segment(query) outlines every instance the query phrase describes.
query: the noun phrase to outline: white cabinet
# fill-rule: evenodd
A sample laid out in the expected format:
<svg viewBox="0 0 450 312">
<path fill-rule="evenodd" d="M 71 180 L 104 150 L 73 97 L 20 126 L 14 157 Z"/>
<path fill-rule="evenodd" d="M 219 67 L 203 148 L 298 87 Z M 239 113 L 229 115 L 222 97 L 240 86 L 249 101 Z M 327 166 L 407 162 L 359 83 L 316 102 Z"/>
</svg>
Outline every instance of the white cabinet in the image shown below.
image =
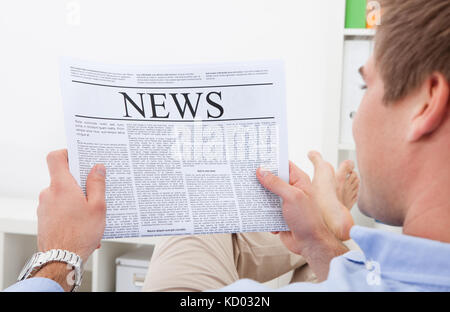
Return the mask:
<svg viewBox="0 0 450 312">
<path fill-rule="evenodd" d="M 147 271 L 154 248 L 153 246 L 142 246 L 122 255 L 118 258 L 116 258 L 116 292 L 132 292 L 141 291 L 143 286 Z"/>
</svg>

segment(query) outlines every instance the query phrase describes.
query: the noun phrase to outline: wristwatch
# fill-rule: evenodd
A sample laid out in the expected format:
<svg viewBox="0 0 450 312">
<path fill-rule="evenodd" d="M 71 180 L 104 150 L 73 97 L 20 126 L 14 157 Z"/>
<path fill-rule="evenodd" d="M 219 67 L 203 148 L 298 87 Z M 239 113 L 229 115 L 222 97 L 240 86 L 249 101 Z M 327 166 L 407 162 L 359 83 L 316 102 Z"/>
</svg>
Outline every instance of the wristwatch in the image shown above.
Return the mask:
<svg viewBox="0 0 450 312">
<path fill-rule="evenodd" d="M 68 279 L 67 281 L 69 285 L 73 283 L 74 287 L 71 291 L 76 291 L 81 284 L 82 278 L 82 265 L 83 263 L 81 257 L 74 253 L 65 250 L 57 249 L 53 249 L 45 252 L 39 252 L 35 253 L 25 265 L 18 277 L 18 281 L 24 280 L 31 276 L 41 268 L 45 265 L 54 262 L 61 262 L 66 263 L 71 266 L 75 276 L 74 277 L 73 281 Z"/>
</svg>

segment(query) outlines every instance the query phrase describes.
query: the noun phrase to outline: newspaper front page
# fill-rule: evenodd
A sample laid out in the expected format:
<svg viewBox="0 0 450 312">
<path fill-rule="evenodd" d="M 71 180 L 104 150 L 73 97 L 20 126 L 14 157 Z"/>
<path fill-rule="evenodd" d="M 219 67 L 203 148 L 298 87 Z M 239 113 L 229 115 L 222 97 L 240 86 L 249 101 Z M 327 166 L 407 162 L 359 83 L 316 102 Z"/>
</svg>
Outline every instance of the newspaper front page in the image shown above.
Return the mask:
<svg viewBox="0 0 450 312">
<path fill-rule="evenodd" d="M 256 169 L 261 166 L 288 181 L 288 163 L 284 72 L 282 63 L 275 61 L 268 62 L 163 66 L 124 66 L 99 64 L 64 58 L 61 68 L 61 78 L 70 171 L 84 190 L 87 175 L 94 164 L 102 162 L 107 168 L 106 191 L 107 217 L 104 238 L 192 234 L 280 231 L 288 230 L 282 215 L 280 198 L 264 189 L 256 179 Z"/>
</svg>

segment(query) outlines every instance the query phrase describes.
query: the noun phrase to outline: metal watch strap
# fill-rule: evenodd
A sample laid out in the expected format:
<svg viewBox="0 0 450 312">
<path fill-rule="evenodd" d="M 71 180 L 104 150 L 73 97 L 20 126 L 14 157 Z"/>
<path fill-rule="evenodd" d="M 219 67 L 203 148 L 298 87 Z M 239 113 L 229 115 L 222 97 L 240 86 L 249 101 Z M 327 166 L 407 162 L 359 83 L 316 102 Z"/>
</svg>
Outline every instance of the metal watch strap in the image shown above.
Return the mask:
<svg viewBox="0 0 450 312">
<path fill-rule="evenodd" d="M 61 262 L 66 263 L 71 266 L 75 273 L 74 280 L 74 288 L 71 290 L 74 291 L 81 285 L 82 275 L 82 259 L 76 254 L 65 250 L 57 249 L 53 249 L 48 251 L 35 253 L 23 269 L 18 278 L 19 281 L 23 280 L 29 277 L 43 266 L 50 263 L 55 262 Z"/>
</svg>

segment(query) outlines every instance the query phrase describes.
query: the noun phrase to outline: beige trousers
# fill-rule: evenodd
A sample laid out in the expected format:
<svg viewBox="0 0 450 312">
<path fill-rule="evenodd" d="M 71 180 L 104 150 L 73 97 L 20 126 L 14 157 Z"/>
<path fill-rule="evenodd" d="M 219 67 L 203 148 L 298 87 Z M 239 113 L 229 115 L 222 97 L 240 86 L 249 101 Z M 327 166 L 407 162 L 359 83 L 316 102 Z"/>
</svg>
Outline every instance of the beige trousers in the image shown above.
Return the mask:
<svg viewBox="0 0 450 312">
<path fill-rule="evenodd" d="M 270 233 L 239 233 L 237 234 L 223 234 L 188 236 L 175 236 L 167 239 L 157 245 L 151 260 L 145 281 L 143 291 L 201 291 L 222 288 L 242 278 L 249 278 L 264 283 L 295 269 L 291 282 L 309 281 L 314 282 L 316 278 L 304 259 L 304 258 L 289 251 L 280 240 L 278 236 Z"/>
</svg>

